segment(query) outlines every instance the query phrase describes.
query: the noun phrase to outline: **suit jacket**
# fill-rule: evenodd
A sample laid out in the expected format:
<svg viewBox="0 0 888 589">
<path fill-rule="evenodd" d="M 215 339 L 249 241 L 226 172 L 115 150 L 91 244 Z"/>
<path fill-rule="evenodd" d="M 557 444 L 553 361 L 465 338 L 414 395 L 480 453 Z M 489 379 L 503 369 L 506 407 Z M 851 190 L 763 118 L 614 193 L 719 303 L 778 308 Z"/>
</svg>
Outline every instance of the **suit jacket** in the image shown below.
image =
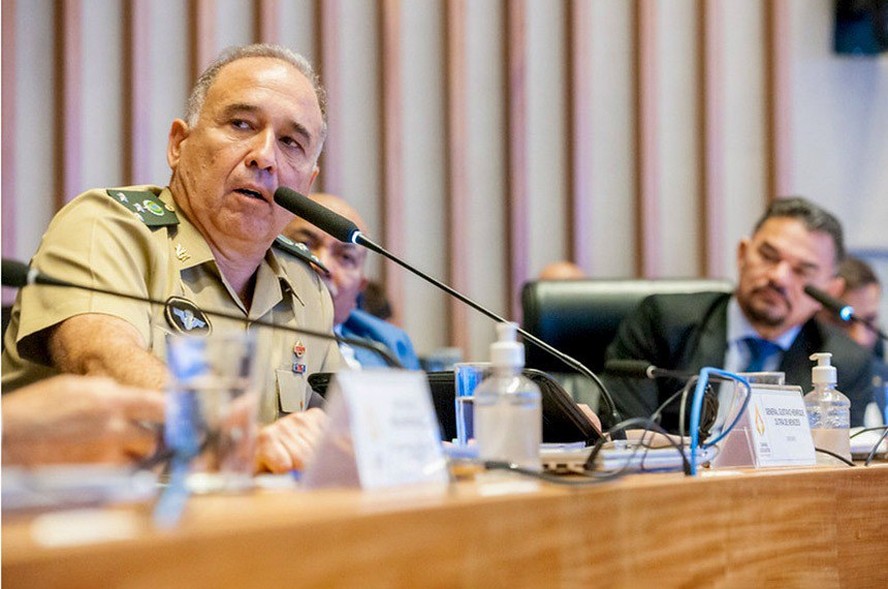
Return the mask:
<svg viewBox="0 0 888 589">
<path fill-rule="evenodd" d="M 349 316 L 342 326 L 341 331 L 343 336 L 370 339 L 382 343 L 392 351 L 405 368 L 416 370 L 420 369 L 420 363 L 408 335 L 401 329 L 364 311 L 356 309 Z M 354 347 L 355 357 L 360 363 L 362 367 L 378 367 L 387 365 L 384 359 L 370 350 Z"/>
<path fill-rule="evenodd" d="M 660 368 L 696 372 L 705 366 L 722 367 L 727 349 L 727 309 L 731 295 L 723 293 L 661 294 L 648 297 L 622 322 L 615 339 L 607 349 L 607 359 L 632 359 L 645 360 Z M 851 340 L 838 329 L 811 319 L 803 325 L 797 337 L 781 359 L 780 370 L 785 372 L 787 384 L 799 385 L 806 394 L 812 387 L 810 354 L 817 352 L 832 352 L 832 365 L 837 367 L 838 379 L 837 388 L 851 399 L 851 425 L 862 425 L 865 408 L 870 399 L 873 368 L 872 355 Z M 663 401 L 680 389 L 683 384 L 671 379 L 652 381 L 609 377 L 605 376 L 605 382 L 624 418 L 636 416 L 650 416 Z M 678 430 L 678 403 L 672 410 L 663 412 L 663 425 L 671 430 Z"/>
</svg>

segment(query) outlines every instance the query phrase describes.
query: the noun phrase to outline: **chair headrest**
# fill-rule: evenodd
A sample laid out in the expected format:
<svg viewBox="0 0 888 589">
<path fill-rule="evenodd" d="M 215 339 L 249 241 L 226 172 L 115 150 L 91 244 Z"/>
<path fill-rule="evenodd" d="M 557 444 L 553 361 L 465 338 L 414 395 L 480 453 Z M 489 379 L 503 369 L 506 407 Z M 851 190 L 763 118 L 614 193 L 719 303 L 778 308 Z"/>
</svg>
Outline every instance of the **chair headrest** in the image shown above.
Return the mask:
<svg viewBox="0 0 888 589">
<path fill-rule="evenodd" d="M 534 281 L 525 284 L 522 291 L 523 327 L 559 350 L 575 358 L 595 372 L 602 371 L 606 348 L 614 338 L 621 322 L 645 297 L 654 294 L 708 292 L 732 292 L 734 287 L 730 281 L 715 279 L 580 279 L 582 280 Z M 556 359 L 531 345 L 527 345 L 527 366 L 550 372 L 570 372 L 568 368 Z"/>
</svg>

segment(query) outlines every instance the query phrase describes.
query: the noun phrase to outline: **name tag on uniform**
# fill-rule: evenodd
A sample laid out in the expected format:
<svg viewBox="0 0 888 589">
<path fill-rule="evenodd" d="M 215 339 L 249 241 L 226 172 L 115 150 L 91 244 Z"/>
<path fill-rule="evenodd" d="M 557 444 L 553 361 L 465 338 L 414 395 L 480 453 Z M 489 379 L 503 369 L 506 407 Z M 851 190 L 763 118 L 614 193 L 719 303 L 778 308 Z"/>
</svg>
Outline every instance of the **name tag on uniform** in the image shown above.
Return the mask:
<svg viewBox="0 0 888 589">
<path fill-rule="evenodd" d="M 421 371 L 381 370 L 343 371 L 336 374 L 329 387 L 327 410 L 330 422 L 313 459 L 307 468 L 303 479 L 307 487 L 356 486 L 369 490 L 422 484 L 443 489 L 449 480 L 446 462 L 441 445 L 439 429 L 426 376 Z"/>
</svg>

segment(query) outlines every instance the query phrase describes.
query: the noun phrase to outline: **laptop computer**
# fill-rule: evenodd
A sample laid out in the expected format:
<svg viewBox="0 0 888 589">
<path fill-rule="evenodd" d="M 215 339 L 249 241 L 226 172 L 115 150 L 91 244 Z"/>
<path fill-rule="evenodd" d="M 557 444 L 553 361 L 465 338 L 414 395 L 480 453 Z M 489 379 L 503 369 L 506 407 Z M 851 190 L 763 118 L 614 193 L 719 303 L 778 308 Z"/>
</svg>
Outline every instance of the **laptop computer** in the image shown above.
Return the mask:
<svg viewBox="0 0 888 589">
<path fill-rule="evenodd" d="M 533 369 L 525 369 L 522 373 L 540 387 L 542 397 L 543 443 L 579 443 L 583 446 L 591 445 L 601 437 L 601 433 L 580 410 L 576 403 L 554 378 L 543 372 Z M 449 371 L 426 372 L 430 388 L 433 402 L 440 427 L 442 440 L 450 441 L 456 438 L 456 421 L 454 373 Z M 324 397 L 333 373 L 316 373 L 309 376 L 308 381 L 313 391 Z"/>
</svg>

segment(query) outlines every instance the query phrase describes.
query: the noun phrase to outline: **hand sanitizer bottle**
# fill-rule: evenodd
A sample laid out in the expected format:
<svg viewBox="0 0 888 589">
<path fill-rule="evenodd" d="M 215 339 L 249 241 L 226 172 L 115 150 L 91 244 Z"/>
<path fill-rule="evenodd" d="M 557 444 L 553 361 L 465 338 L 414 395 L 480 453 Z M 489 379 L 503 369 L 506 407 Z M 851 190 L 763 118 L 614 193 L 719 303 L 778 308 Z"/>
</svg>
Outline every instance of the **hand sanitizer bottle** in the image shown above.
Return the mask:
<svg viewBox="0 0 888 589">
<path fill-rule="evenodd" d="M 539 451 L 542 435 L 541 393 L 537 385 L 522 375 L 525 359 L 524 346 L 516 340 L 516 323 L 497 324 L 498 340 L 491 345 L 490 352 L 493 374 L 479 384 L 475 391 L 474 413 L 476 442 L 481 460 L 505 461 L 530 469 L 539 470 L 541 466 Z"/>
<path fill-rule="evenodd" d="M 814 389 L 804 397 L 815 448 L 828 450 L 851 461 L 849 430 L 850 426 L 850 400 L 835 388 L 837 380 L 836 368 L 831 365 L 831 353 L 814 353 L 809 358 L 819 363 L 812 368 L 812 381 Z"/>
</svg>

